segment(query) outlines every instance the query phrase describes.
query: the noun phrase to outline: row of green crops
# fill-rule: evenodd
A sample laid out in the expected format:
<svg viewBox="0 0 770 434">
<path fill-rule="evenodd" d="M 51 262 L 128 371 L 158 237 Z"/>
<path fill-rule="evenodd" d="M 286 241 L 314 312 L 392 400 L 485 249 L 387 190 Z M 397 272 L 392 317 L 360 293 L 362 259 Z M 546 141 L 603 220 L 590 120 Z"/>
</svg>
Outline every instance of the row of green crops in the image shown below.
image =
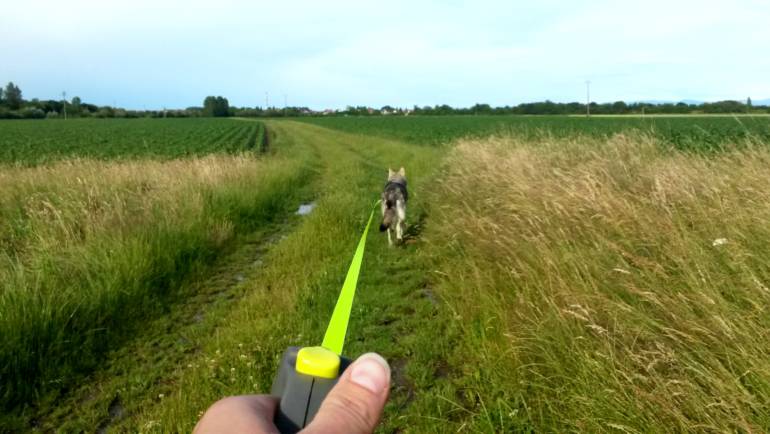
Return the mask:
<svg viewBox="0 0 770 434">
<path fill-rule="evenodd" d="M 705 116 L 669 117 L 598 117 L 534 116 L 380 116 L 370 117 L 303 118 L 302 121 L 349 132 L 395 138 L 418 144 L 439 145 L 461 137 L 481 137 L 499 133 L 511 133 L 531 138 L 544 132 L 557 137 L 571 137 L 577 135 L 586 135 L 599 138 L 626 131 L 635 130 L 651 133 L 666 143 L 681 149 L 705 150 L 716 149 L 728 144 L 750 140 L 767 142 L 770 138 L 770 117 L 710 117 Z"/>
<path fill-rule="evenodd" d="M 0 121 L 0 163 L 11 163 L 27 165 L 35 165 L 68 158 L 84 157 L 102 159 L 131 158 L 154 158 L 167 159 L 190 156 L 198 156 L 213 153 L 234 153 L 260 148 L 264 131 L 262 124 L 228 119 L 207 119 L 87 119 L 35 121 Z"/>
</svg>

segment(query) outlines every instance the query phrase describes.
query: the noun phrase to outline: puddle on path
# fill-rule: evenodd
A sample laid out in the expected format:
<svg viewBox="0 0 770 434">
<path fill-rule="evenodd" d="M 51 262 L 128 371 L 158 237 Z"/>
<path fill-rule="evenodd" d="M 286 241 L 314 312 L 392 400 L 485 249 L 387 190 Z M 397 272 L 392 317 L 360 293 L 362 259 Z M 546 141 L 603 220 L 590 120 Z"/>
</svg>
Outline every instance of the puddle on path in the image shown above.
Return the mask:
<svg viewBox="0 0 770 434">
<path fill-rule="evenodd" d="M 317 206 L 316 202 L 312 202 L 305 204 L 301 204 L 296 212 L 297 215 L 302 215 L 302 216 L 310 214 L 311 211 Z"/>
</svg>

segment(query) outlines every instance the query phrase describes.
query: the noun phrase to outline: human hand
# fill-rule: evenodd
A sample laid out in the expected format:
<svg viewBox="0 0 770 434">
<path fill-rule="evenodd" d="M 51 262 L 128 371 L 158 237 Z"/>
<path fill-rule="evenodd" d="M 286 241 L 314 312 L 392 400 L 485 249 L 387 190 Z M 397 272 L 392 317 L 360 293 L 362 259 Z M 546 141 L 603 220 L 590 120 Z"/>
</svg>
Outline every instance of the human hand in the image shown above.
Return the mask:
<svg viewBox="0 0 770 434">
<path fill-rule="evenodd" d="M 380 356 L 374 353 L 369 353 L 361 356 L 345 370 L 338 382 L 323 401 L 313 421 L 301 432 L 306 434 L 337 433 L 365 434 L 373 432 L 379 422 L 390 389 L 390 369 L 386 361 Z M 279 398 L 269 395 L 245 395 L 224 398 L 211 406 L 195 427 L 194 434 L 222 433 L 279 433 L 273 422 Z"/>
</svg>

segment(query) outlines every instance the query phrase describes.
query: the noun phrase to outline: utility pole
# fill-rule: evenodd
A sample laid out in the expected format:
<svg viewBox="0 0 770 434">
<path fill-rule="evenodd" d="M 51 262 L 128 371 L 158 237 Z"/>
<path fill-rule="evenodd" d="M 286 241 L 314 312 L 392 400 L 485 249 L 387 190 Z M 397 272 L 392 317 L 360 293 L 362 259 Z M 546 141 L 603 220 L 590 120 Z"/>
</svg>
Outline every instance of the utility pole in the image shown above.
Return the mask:
<svg viewBox="0 0 770 434">
<path fill-rule="evenodd" d="M 269 106 L 268 92 L 266 90 L 265 95 L 265 111 L 267 111 Z"/>
<path fill-rule="evenodd" d="M 587 79 L 585 83 L 586 85 L 586 117 L 590 117 L 590 86 L 591 82 Z"/>
<path fill-rule="evenodd" d="M 65 121 L 67 119 L 66 104 L 66 91 L 64 91 L 62 92 L 63 104 L 63 111 Z"/>
<path fill-rule="evenodd" d="M 284 98 L 284 116 L 286 116 L 287 110 L 287 94 L 285 93 L 283 94 Z"/>
</svg>

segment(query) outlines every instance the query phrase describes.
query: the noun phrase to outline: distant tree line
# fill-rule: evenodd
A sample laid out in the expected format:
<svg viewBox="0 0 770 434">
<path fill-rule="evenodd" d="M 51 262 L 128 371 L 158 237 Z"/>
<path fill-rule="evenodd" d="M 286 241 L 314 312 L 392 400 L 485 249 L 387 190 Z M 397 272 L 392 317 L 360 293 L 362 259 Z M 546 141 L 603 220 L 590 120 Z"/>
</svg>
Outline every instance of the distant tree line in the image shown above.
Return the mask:
<svg viewBox="0 0 770 434">
<path fill-rule="evenodd" d="M 258 108 L 235 108 L 232 113 L 236 116 L 268 117 L 299 116 L 370 116 L 393 115 L 422 115 L 427 116 L 450 115 L 581 115 L 586 113 L 586 104 L 577 102 L 567 103 L 558 103 L 550 101 L 524 103 L 514 106 L 493 107 L 488 104 L 479 104 L 466 108 L 455 108 L 448 105 L 422 106 L 415 106 L 411 108 L 395 108 L 387 105 L 378 109 L 365 106 L 349 106 L 343 110 L 312 111 L 305 107 L 272 108 L 265 110 Z M 674 103 L 628 103 L 621 101 L 600 104 L 593 101 L 590 105 L 590 113 L 598 115 L 613 114 L 617 115 L 630 114 L 711 114 L 770 113 L 770 106 L 752 106 L 750 97 L 746 102 L 734 101 L 724 101 L 700 104 Z"/>
<path fill-rule="evenodd" d="M 416 106 L 409 108 L 396 108 L 387 105 L 378 109 L 365 106 L 349 106 L 342 110 L 315 111 L 305 107 L 253 107 L 233 107 L 223 96 L 206 96 L 201 107 L 189 107 L 184 109 L 158 110 L 130 110 L 108 106 L 99 106 L 83 102 L 77 96 L 69 100 L 25 100 L 19 87 L 10 81 L 4 88 L 0 88 L 0 119 L 37 119 L 70 117 L 120 118 L 161 117 L 289 117 L 312 116 L 371 116 L 404 115 L 432 116 L 439 115 L 580 115 L 586 113 L 586 104 L 577 102 L 559 103 L 549 101 L 525 103 L 514 106 L 493 107 L 488 104 L 476 104 L 467 108 L 455 108 L 448 105 Z M 732 100 L 701 104 L 673 103 L 628 103 L 621 101 L 609 103 L 590 103 L 590 113 L 599 115 L 612 114 L 707 114 L 770 113 L 770 107 L 753 105 L 749 97 L 745 102 Z"/>
</svg>

